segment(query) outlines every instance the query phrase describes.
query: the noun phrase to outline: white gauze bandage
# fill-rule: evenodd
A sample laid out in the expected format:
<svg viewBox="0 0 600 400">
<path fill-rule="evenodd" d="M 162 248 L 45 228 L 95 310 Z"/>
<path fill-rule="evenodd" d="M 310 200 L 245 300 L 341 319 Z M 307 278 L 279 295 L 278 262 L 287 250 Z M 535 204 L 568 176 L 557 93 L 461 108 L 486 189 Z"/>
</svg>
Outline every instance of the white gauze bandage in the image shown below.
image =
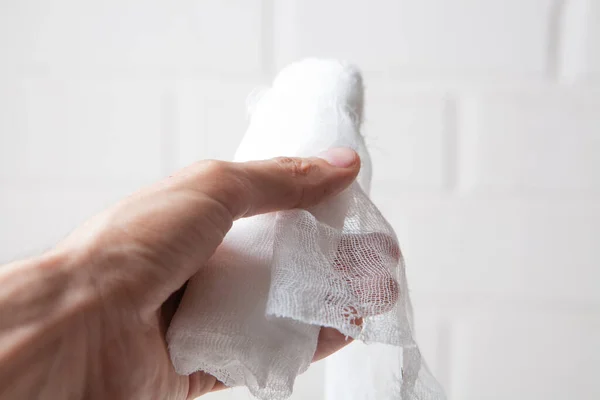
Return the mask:
<svg viewBox="0 0 600 400">
<path fill-rule="evenodd" d="M 401 347 L 405 350 L 398 385 L 403 399 L 439 400 L 434 383 L 423 364 L 411 332 L 411 310 L 402 258 L 394 231 L 367 196 L 370 184 L 370 159 L 360 132 L 363 112 L 363 88 L 361 76 L 355 68 L 337 61 L 309 59 L 286 67 L 252 107 L 250 124 L 235 156 L 235 161 L 259 160 L 279 156 L 315 156 L 332 147 L 351 147 L 360 154 L 363 164 L 358 180 L 342 193 L 312 208 L 277 212 L 236 221 L 215 254 L 189 282 L 182 300 L 170 326 L 167 337 L 170 355 L 177 372 L 187 374 L 200 370 L 211 374 L 228 386 L 246 385 L 254 395 L 262 399 L 281 399 L 290 396 L 296 376 L 307 369 L 315 352 L 320 326 L 333 327 L 348 336 L 367 342 L 377 342 Z"/>
</svg>

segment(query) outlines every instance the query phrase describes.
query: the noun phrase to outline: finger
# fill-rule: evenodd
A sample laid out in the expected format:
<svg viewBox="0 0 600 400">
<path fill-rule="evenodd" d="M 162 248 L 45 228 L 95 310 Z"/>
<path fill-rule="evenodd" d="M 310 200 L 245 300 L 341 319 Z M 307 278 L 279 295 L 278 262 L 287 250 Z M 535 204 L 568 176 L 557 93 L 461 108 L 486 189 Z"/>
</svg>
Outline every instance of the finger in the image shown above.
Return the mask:
<svg viewBox="0 0 600 400">
<path fill-rule="evenodd" d="M 322 327 L 320 330 L 316 350 L 312 362 L 315 362 L 327 357 L 349 344 L 354 340 L 341 333 L 337 329 L 326 327 Z"/>
<path fill-rule="evenodd" d="M 355 151 L 345 148 L 335 148 L 323 154 L 322 158 L 296 158 L 282 157 L 269 160 L 240 163 L 230 163 L 212 179 L 218 180 L 204 186 L 205 193 L 225 206 L 230 212 L 234 219 L 279 210 L 309 207 L 342 191 L 354 181 L 360 169 L 360 159 Z"/>
<path fill-rule="evenodd" d="M 209 374 L 202 371 L 198 371 L 193 373 L 187 377 L 189 381 L 187 400 L 192 400 L 197 398 L 212 391 L 219 381 L 213 376 Z"/>
<path fill-rule="evenodd" d="M 217 380 L 214 385 L 211 391 L 212 392 L 223 390 L 228 388 L 228 386 L 227 386 L 220 381 Z"/>
</svg>

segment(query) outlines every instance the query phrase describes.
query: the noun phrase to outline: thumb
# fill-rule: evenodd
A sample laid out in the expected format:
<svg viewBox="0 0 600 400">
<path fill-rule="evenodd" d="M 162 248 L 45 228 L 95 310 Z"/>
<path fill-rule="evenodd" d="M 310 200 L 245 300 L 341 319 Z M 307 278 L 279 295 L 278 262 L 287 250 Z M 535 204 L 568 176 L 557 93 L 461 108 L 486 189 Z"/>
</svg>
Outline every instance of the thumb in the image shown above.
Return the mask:
<svg viewBox="0 0 600 400">
<path fill-rule="evenodd" d="M 360 169 L 360 158 L 356 152 L 348 148 L 333 148 L 318 157 L 310 158 L 297 158 L 283 157 L 262 161 L 255 161 L 240 163 L 228 163 L 227 168 L 218 175 L 220 181 L 205 188 L 207 194 L 224 205 L 235 219 L 278 210 L 309 207 L 339 193 L 354 181 Z"/>
</svg>

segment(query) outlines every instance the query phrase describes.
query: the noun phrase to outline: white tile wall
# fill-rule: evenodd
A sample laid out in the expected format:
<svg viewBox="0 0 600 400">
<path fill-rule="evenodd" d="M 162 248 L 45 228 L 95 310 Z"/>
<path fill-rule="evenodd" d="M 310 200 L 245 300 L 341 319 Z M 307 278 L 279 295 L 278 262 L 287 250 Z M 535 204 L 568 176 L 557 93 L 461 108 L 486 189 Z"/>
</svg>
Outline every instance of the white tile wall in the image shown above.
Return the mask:
<svg viewBox="0 0 600 400">
<path fill-rule="evenodd" d="M 366 71 L 393 73 L 397 71 L 420 75 L 429 73 L 446 75 L 485 74 L 536 77 L 543 76 L 547 69 L 549 17 L 554 3 L 550 0 L 508 0 L 500 1 L 457 0 L 452 2 L 440 0 L 401 1 L 377 0 L 366 2 L 338 0 L 284 0 L 276 2 L 275 27 L 275 58 L 279 67 L 299 57 L 314 55 L 326 57 L 339 57 L 355 60 Z"/>
<path fill-rule="evenodd" d="M 563 52 L 559 61 L 563 78 L 568 82 L 572 83 L 598 81 L 600 77 L 600 54 L 597 49 L 600 41 L 600 3 L 596 0 L 573 0 L 566 3 L 563 21 L 563 33 L 562 42 Z"/>
<path fill-rule="evenodd" d="M 465 189 L 498 190 L 526 193 L 536 191 L 600 192 L 600 120 L 597 115 L 600 108 L 600 90 L 570 90 L 548 89 L 525 92 L 521 91 L 506 93 L 484 93 L 465 97 L 462 119 L 465 123 L 461 132 L 461 175 Z"/>
<path fill-rule="evenodd" d="M 0 124 L 3 133 L 0 139 L 0 173 L 4 179 L 16 178 L 15 171 L 20 179 L 103 180 L 110 183 L 116 180 L 144 180 L 155 179 L 160 176 L 162 149 L 161 92 L 154 81 L 117 80 L 78 80 L 44 77 L 19 77 L 11 81 L 1 100 L 5 106 Z"/>
<path fill-rule="evenodd" d="M 172 3 L 158 0 L 108 0 L 90 3 L 73 0 L 58 0 L 49 2 L 35 0 L 13 1 L 3 1 L 0 17 L 0 40 L 3 50 L 3 55 L 19 68 L 33 69 L 46 68 L 72 74 L 87 73 L 114 74 L 189 73 L 211 70 L 217 73 L 241 73 L 260 72 L 262 65 L 262 0 L 205 0 L 201 1 L 185 0 Z"/>
<path fill-rule="evenodd" d="M 586 315 L 562 315 L 555 313 L 525 313 L 521 311 L 508 314 L 479 316 L 457 319 L 454 335 L 455 354 L 462 356 L 455 360 L 453 373 L 454 383 L 452 394 L 454 398 L 467 400 L 474 399 L 496 399 L 500 400 L 516 398 L 553 400 L 566 399 L 591 400 L 600 398 L 600 389 L 597 383 L 597 373 L 600 362 L 600 348 L 597 343 L 600 332 L 600 323 L 597 318 Z M 504 363 L 489 362 L 500 358 Z"/>
<path fill-rule="evenodd" d="M 365 113 L 364 133 L 373 158 L 373 181 L 377 184 L 436 190 L 442 189 L 451 184 L 448 172 L 453 169 L 451 165 L 447 151 L 450 147 L 447 142 L 454 139 L 447 128 L 447 113 L 449 100 L 442 94 L 420 93 L 381 93 L 375 89 L 368 92 L 366 99 L 369 108 Z"/>
<path fill-rule="evenodd" d="M 0 189 L 0 264 L 22 257 L 27 257 L 43 252 L 64 237 L 73 229 L 75 225 L 83 222 L 90 216 L 108 206 L 133 191 L 135 185 L 126 186 L 119 184 L 96 186 L 92 184 L 78 184 L 55 182 L 27 182 L 23 184 L 3 181 Z"/>
<path fill-rule="evenodd" d="M 108 0 L 94 3 L 71 0 L 8 0 L 0 3 L 0 262 L 45 250 L 86 217 L 138 186 L 200 158 L 230 158 L 245 127 L 245 100 L 253 88 L 266 84 L 276 69 L 302 56 L 343 57 L 355 62 L 367 73 L 367 104 L 365 132 L 375 161 L 374 199 L 395 227 L 403 245 L 416 312 L 418 338 L 433 369 L 453 400 L 486 399 L 600 399 L 600 382 L 594 377 L 600 366 L 600 266 L 597 256 L 600 234 L 600 0 L 372 0 L 184 0 L 176 2 L 129 0 Z M 323 399 L 323 367 L 317 365 L 300 379 L 294 399 Z M 248 395 L 238 390 L 212 395 L 212 399 L 248 399 Z"/>
<path fill-rule="evenodd" d="M 178 167 L 182 167 L 200 159 L 221 159 L 228 160 L 233 158 L 236 147 L 244 134 L 247 122 L 247 102 L 251 101 L 250 94 L 262 87 L 266 87 L 268 81 L 257 78 L 243 81 L 235 80 L 226 81 L 210 80 L 187 80 L 177 81 L 175 85 L 176 103 L 173 111 L 177 134 L 175 159 Z"/>
</svg>

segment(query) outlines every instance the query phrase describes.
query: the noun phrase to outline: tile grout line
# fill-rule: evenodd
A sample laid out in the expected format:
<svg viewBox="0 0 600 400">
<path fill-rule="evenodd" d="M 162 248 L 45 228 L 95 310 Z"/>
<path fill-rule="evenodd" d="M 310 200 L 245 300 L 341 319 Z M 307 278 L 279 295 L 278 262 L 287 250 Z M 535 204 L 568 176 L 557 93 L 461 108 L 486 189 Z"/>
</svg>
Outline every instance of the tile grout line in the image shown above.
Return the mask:
<svg viewBox="0 0 600 400">
<path fill-rule="evenodd" d="M 564 17 L 566 5 L 566 0 L 554 0 L 551 7 L 548 29 L 548 38 L 546 60 L 547 73 L 552 81 L 556 82 L 559 80 L 560 68 L 560 62 L 559 58 L 562 53 L 563 37 L 562 32 L 563 34 Z"/>
<path fill-rule="evenodd" d="M 457 113 L 458 107 L 457 99 L 455 96 L 447 95 L 445 100 L 445 104 L 443 110 L 443 125 L 442 129 L 444 134 L 443 137 L 443 148 L 444 160 L 443 165 L 445 169 L 443 172 L 443 187 L 451 193 L 457 192 L 459 185 L 459 171 L 458 164 L 460 155 L 458 151 L 458 128 L 459 130 Z"/>
</svg>

